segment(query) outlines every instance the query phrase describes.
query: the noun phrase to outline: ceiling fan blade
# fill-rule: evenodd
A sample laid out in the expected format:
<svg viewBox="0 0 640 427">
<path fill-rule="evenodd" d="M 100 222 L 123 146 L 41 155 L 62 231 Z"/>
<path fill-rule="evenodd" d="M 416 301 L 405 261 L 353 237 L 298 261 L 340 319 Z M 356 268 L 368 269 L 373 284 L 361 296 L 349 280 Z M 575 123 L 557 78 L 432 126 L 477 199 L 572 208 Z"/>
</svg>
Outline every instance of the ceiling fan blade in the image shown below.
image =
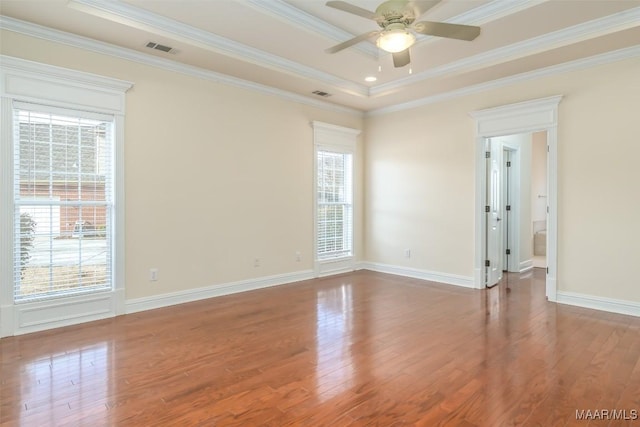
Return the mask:
<svg viewBox="0 0 640 427">
<path fill-rule="evenodd" d="M 404 51 L 398 52 L 392 54 L 393 58 L 394 67 L 399 68 L 408 65 L 410 62 L 410 54 L 409 49 L 405 49 Z"/>
<path fill-rule="evenodd" d="M 370 11 L 351 4 L 343 1 L 328 1 L 325 5 L 339 10 L 340 10 L 363 17 L 369 19 L 376 20 L 376 14 Z"/>
<path fill-rule="evenodd" d="M 429 35 L 447 38 L 470 41 L 475 39 L 480 33 L 480 27 L 439 22 L 423 21 L 414 24 L 414 30 L 419 33 Z"/>
<path fill-rule="evenodd" d="M 415 0 L 411 2 L 411 3 L 416 13 L 415 18 L 419 17 L 435 6 L 443 0 Z"/>
<path fill-rule="evenodd" d="M 335 53 L 352 46 L 361 42 L 372 38 L 378 35 L 380 31 L 374 31 L 362 34 L 351 39 L 329 48 L 324 51 L 327 53 Z"/>
</svg>

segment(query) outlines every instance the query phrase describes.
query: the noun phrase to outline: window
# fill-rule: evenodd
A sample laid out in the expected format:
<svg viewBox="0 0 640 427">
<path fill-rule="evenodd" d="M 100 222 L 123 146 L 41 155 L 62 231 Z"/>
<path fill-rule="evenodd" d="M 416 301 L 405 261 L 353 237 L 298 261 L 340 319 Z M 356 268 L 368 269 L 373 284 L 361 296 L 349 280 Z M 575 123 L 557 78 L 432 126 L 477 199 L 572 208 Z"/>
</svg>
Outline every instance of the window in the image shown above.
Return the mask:
<svg viewBox="0 0 640 427">
<path fill-rule="evenodd" d="M 113 177 L 111 164 L 113 141 L 113 116 L 14 102 L 13 108 L 14 150 L 14 301 L 18 302 L 95 291 L 112 289 L 111 261 L 112 245 L 111 232 L 113 201 Z"/>
<path fill-rule="evenodd" d="M 323 151 L 318 150 L 317 155 L 317 224 L 317 252 L 319 260 L 353 255 L 353 223 L 352 154 Z"/>
<path fill-rule="evenodd" d="M 0 85 L 3 89 L 0 102 L 0 337 L 26 333 L 111 317 L 125 312 L 124 237 L 124 124 L 125 93 L 133 83 L 7 56 L 0 54 Z"/>
<path fill-rule="evenodd" d="M 313 122 L 315 150 L 315 179 L 314 186 L 316 199 L 315 204 L 315 249 L 316 273 L 320 275 L 337 273 L 352 270 L 354 263 L 354 154 L 356 146 L 356 138 L 360 131 L 319 122 Z"/>
</svg>

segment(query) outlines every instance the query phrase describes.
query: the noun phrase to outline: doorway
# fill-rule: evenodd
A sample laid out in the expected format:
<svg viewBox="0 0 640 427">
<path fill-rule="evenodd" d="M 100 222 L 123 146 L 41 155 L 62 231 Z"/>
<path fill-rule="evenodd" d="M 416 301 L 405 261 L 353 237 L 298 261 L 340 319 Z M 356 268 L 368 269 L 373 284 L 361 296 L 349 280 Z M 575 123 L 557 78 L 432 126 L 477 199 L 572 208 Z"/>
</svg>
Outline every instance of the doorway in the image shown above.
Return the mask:
<svg viewBox="0 0 640 427">
<path fill-rule="evenodd" d="M 492 287 L 500 278 L 495 276 L 494 270 L 499 269 L 504 272 L 524 273 L 534 268 L 537 260 L 546 269 L 546 258 L 542 256 L 535 257 L 536 249 L 539 254 L 546 254 L 546 168 L 547 154 L 546 131 L 532 133 L 526 133 L 496 137 L 485 138 L 488 176 L 487 174 L 488 189 L 486 196 L 490 214 L 485 217 L 487 236 L 487 258 L 491 267 L 487 285 Z M 494 244 L 498 239 L 502 239 L 500 245 Z M 493 188 L 499 191 L 488 191 Z"/>
<path fill-rule="evenodd" d="M 557 279 L 557 145 L 558 105 L 562 98 L 561 95 L 472 112 L 471 116 L 476 120 L 476 185 L 474 281 L 477 288 L 484 288 L 501 275 L 492 273 L 491 266 L 489 242 L 500 242 L 496 245 L 501 249 L 503 242 L 501 233 L 498 239 L 489 235 L 493 229 L 487 225 L 487 210 L 487 195 L 494 188 L 488 178 L 495 173 L 489 170 L 491 163 L 487 161 L 487 141 L 511 135 L 524 134 L 545 131 L 547 138 L 547 173 L 546 216 L 547 220 L 546 245 L 547 262 L 546 275 L 546 295 L 549 301 L 556 301 Z M 497 262 L 502 265 L 503 259 L 500 253 Z M 494 231 L 502 233 L 499 225 Z M 495 172 L 499 180 L 500 172 Z M 502 149 L 498 156 L 502 157 Z"/>
</svg>

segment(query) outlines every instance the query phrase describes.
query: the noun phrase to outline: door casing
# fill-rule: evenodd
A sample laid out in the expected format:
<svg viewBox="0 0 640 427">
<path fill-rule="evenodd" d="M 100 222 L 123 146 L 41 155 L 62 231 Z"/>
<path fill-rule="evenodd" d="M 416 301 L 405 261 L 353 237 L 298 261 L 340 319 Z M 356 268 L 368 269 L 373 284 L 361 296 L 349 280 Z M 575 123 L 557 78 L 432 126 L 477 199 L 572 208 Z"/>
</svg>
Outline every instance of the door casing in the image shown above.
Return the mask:
<svg viewBox="0 0 640 427">
<path fill-rule="evenodd" d="M 557 240 L 558 235 L 557 188 L 557 143 L 558 107 L 563 95 L 550 97 L 538 99 L 471 112 L 470 116 L 476 120 L 475 133 L 476 171 L 475 214 L 474 286 L 479 289 L 485 288 L 486 232 L 484 224 L 484 209 L 486 198 L 486 163 L 484 142 L 486 138 L 541 131 L 547 131 L 548 160 L 547 181 L 549 190 L 547 196 L 547 254 L 546 295 L 549 301 L 557 301 Z"/>
</svg>

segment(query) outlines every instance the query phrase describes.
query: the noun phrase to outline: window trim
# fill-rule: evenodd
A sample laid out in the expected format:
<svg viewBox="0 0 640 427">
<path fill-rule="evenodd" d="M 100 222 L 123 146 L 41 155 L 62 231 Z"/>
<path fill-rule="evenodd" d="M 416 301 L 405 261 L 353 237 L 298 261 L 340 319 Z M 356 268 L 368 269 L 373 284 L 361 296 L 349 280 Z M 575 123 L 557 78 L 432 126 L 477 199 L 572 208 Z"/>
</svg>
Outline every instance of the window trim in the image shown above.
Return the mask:
<svg viewBox="0 0 640 427">
<path fill-rule="evenodd" d="M 115 316 L 125 312 L 124 217 L 124 128 L 125 94 L 133 83 L 7 56 L 0 54 L 0 61 L 3 65 L 0 74 L 1 117 L 0 158 L 3 162 L 0 175 L 0 233 L 3 237 L 0 242 L 0 337 L 15 335 Z M 13 296 L 13 209 L 13 101 L 25 102 L 75 110 L 80 110 L 112 115 L 114 119 L 114 197 L 112 263 L 113 290 L 107 292 L 65 297 L 48 300 L 15 304 Z"/>
<path fill-rule="evenodd" d="M 318 277 L 353 271 L 355 267 L 356 252 L 355 237 L 357 225 L 356 220 L 356 206 L 357 194 L 355 185 L 358 165 L 356 159 L 357 136 L 362 132 L 359 130 L 316 121 L 312 121 L 314 139 L 313 162 L 313 245 L 314 275 Z M 341 257 L 325 259 L 318 259 L 318 239 L 317 235 L 318 225 L 318 190 L 317 181 L 318 171 L 317 165 L 318 151 L 328 151 L 352 155 L 352 243 L 353 247 L 351 255 Z"/>
</svg>

